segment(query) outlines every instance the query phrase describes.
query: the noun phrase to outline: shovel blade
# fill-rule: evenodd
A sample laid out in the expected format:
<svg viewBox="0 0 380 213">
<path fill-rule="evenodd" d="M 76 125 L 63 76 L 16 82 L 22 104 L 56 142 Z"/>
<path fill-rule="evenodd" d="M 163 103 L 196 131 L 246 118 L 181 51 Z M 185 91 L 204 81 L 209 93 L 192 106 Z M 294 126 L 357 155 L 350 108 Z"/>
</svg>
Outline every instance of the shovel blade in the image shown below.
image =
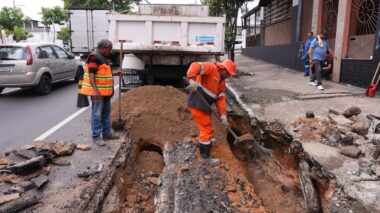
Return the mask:
<svg viewBox="0 0 380 213">
<path fill-rule="evenodd" d="M 375 94 L 377 89 L 377 84 L 371 84 L 367 90 L 366 92 L 366 96 L 370 97 L 374 97 Z"/>
</svg>

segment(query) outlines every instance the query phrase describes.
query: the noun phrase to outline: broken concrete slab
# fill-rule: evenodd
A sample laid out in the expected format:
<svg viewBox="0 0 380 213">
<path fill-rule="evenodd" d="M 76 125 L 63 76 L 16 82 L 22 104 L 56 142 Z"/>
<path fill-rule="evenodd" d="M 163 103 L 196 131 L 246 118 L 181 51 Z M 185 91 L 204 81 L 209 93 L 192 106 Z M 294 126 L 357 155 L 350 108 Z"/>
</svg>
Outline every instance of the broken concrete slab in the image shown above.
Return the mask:
<svg viewBox="0 0 380 213">
<path fill-rule="evenodd" d="M 16 213 L 28 208 L 38 203 L 38 200 L 36 196 L 37 195 L 31 194 L 30 195 L 24 196 L 18 198 L 8 202 L 0 206 L 0 213 Z"/>
<path fill-rule="evenodd" d="M 354 122 L 348 119 L 342 115 L 339 115 L 329 114 L 328 117 L 333 124 L 345 126 L 353 124 Z"/>
<path fill-rule="evenodd" d="M 29 160 L 38 156 L 33 150 L 19 149 L 18 150 L 14 150 L 14 152 L 13 152 L 15 155 L 23 158 Z"/>
<path fill-rule="evenodd" d="M 52 165 L 63 166 L 70 166 L 71 162 L 70 164 L 70 161 L 60 158 L 56 158 L 54 159 L 53 159 L 52 163 L 54 164 Z"/>
<path fill-rule="evenodd" d="M 91 150 L 91 145 L 85 144 L 77 144 L 76 149 L 79 150 L 83 151 L 87 151 Z"/>
<path fill-rule="evenodd" d="M 4 195 L 0 195 L 0 205 L 1 205 L 8 202 L 16 199 L 20 197 L 20 194 L 18 193 L 11 193 L 13 194 Z"/>
<path fill-rule="evenodd" d="M 352 158 L 356 158 L 360 156 L 361 152 L 362 153 L 360 149 L 354 146 L 348 146 L 344 147 L 341 147 L 340 149 L 340 153 L 344 155 Z"/>
<path fill-rule="evenodd" d="M 76 145 L 75 143 L 59 142 L 53 143 L 52 150 L 56 155 L 61 156 L 65 156 L 70 155 L 75 151 Z"/>
<path fill-rule="evenodd" d="M 20 175 L 26 175 L 30 173 L 35 170 L 39 169 L 43 167 L 45 163 L 45 160 L 43 156 L 38 156 L 27 161 L 16 164 L 15 165 L 10 167 L 10 170 L 14 173 Z"/>
<path fill-rule="evenodd" d="M 36 186 L 38 189 L 42 187 L 44 184 L 48 182 L 48 177 L 46 175 L 42 174 L 41 175 L 37 177 L 37 178 L 33 180 L 33 182 Z"/>
</svg>

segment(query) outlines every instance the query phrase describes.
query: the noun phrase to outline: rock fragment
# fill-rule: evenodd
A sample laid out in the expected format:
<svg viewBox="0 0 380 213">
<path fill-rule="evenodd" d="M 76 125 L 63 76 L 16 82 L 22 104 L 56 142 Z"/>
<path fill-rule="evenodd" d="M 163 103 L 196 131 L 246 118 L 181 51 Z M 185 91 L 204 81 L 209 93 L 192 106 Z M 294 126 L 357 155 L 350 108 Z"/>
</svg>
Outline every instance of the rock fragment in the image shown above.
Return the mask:
<svg viewBox="0 0 380 213">
<path fill-rule="evenodd" d="M 358 148 L 354 146 L 349 146 L 345 147 L 341 147 L 340 149 L 340 153 L 344 155 L 352 158 L 356 158 L 360 156 L 361 152 L 362 151 Z"/>
<path fill-rule="evenodd" d="M 77 145 L 73 143 L 61 142 L 57 142 L 53 144 L 52 149 L 53 153 L 59 156 L 64 156 L 71 155 L 74 151 L 76 146 Z"/>
<path fill-rule="evenodd" d="M 360 108 L 355 106 L 349 108 L 343 112 L 342 111 L 342 115 L 343 115 L 347 118 L 348 118 L 354 115 L 358 115 L 362 112 Z"/>
<path fill-rule="evenodd" d="M 354 122 L 348 119 L 342 115 L 339 115 L 329 114 L 328 117 L 332 123 L 337 124 L 335 125 L 340 125 L 345 126 L 353 124 Z"/>
<path fill-rule="evenodd" d="M 91 145 L 85 144 L 78 144 L 76 147 L 77 150 L 86 151 L 92 150 L 91 149 Z"/>
<path fill-rule="evenodd" d="M 337 143 L 341 138 L 341 134 L 338 128 L 334 125 L 328 125 L 323 131 L 323 136 L 330 141 L 334 143 Z"/>
<path fill-rule="evenodd" d="M 42 174 L 40 176 L 36 178 L 33 182 L 36 186 L 37 188 L 41 188 L 47 181 L 48 183 L 48 177 L 46 175 Z"/>
</svg>

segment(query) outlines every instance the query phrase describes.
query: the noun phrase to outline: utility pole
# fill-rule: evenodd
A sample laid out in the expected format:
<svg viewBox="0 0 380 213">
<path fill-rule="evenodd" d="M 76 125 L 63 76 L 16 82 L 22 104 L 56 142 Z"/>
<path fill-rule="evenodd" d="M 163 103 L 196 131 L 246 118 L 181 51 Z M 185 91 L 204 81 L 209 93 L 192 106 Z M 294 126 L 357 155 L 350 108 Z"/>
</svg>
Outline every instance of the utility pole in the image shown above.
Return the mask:
<svg viewBox="0 0 380 213">
<path fill-rule="evenodd" d="M 16 8 L 15 1 L 16 0 L 13 0 L 13 8 L 15 9 Z"/>
</svg>

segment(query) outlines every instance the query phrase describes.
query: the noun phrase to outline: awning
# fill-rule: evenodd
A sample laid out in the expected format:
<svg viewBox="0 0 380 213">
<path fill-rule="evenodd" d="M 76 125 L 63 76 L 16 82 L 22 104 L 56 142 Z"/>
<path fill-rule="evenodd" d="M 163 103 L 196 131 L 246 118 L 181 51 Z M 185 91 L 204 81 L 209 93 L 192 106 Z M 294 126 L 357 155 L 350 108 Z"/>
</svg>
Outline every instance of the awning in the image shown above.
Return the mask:
<svg viewBox="0 0 380 213">
<path fill-rule="evenodd" d="M 265 7 L 270 4 L 273 0 L 260 0 L 259 3 L 259 5 L 257 6 Z"/>
</svg>

